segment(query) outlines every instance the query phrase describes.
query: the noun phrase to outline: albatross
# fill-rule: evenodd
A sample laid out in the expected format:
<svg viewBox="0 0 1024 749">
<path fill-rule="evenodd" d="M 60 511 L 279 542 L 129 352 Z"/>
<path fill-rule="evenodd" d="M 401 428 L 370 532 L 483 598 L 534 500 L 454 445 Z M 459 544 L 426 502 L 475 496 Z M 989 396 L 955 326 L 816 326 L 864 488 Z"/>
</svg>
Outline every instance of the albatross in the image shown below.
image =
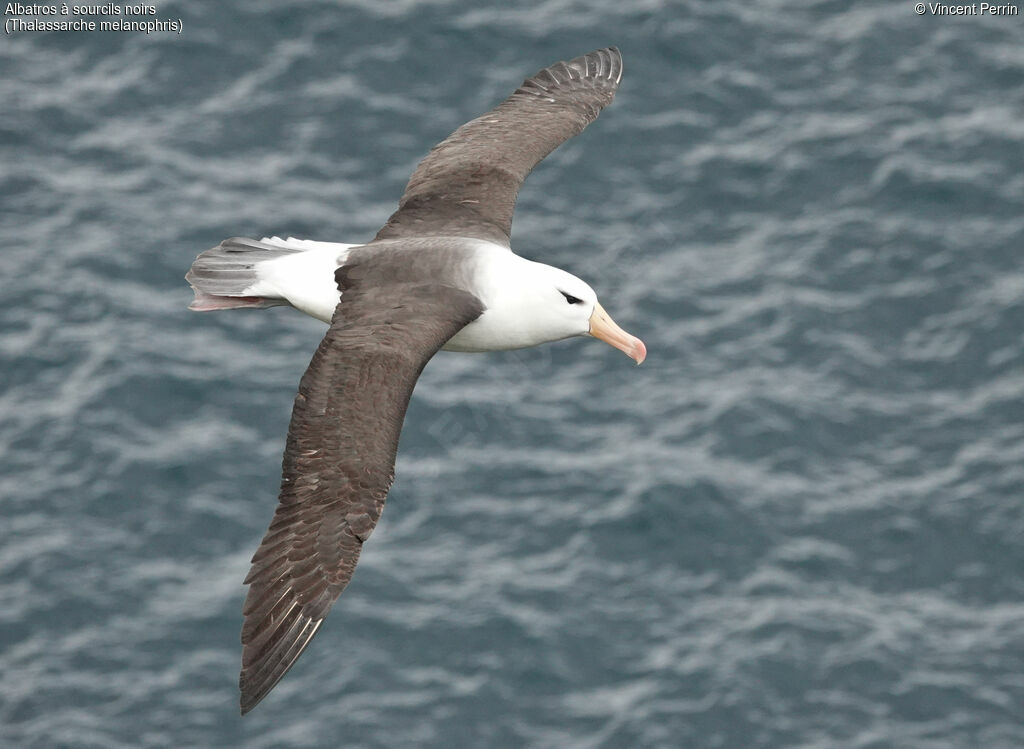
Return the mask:
<svg viewBox="0 0 1024 749">
<path fill-rule="evenodd" d="M 400 431 L 413 388 L 425 364 L 440 350 L 475 352 L 516 349 L 577 336 L 593 336 L 621 350 L 639 364 L 647 357 L 644 342 L 621 329 L 601 306 L 591 286 L 566 271 L 526 259 L 511 252 L 511 222 L 519 188 L 530 171 L 560 144 L 583 130 L 614 98 L 623 70 L 619 50 L 610 47 L 544 68 L 488 113 L 465 124 L 431 150 L 411 176 L 398 207 L 373 239 L 363 245 L 274 238 L 231 238 L 198 256 L 186 276 L 196 296 L 189 308 L 199 311 L 288 305 L 330 324 L 299 384 L 288 431 L 278 506 L 244 581 L 249 587 L 243 610 L 240 704 L 243 716 L 267 695 L 304 651 L 353 575 L 360 553 L 380 517 L 392 481 Z"/>
</svg>

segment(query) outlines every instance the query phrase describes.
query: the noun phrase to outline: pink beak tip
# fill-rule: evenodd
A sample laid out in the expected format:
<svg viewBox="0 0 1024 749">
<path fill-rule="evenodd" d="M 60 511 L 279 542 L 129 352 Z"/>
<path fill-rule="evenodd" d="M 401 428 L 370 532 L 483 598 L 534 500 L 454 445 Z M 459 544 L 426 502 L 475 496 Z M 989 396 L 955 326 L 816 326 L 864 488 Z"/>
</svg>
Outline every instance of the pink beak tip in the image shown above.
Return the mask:
<svg viewBox="0 0 1024 749">
<path fill-rule="evenodd" d="M 646 347 L 642 340 L 636 338 L 636 343 L 634 344 L 631 356 L 636 362 L 638 366 L 646 359 L 647 353 Z"/>
</svg>

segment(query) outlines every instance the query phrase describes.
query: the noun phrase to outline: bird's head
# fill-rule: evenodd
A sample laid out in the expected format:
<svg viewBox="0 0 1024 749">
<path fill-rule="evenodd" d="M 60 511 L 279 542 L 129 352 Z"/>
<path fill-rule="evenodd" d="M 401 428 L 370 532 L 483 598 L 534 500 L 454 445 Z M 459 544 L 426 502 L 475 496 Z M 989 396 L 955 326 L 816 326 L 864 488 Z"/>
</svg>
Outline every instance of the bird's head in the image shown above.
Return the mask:
<svg viewBox="0 0 1024 749">
<path fill-rule="evenodd" d="M 574 336 L 591 335 L 621 350 L 640 364 L 646 358 L 646 347 L 640 339 L 626 332 L 615 323 L 598 301 L 596 293 L 588 284 L 566 271 L 538 263 L 531 263 L 531 275 L 529 307 L 530 326 L 547 340 L 557 340 Z"/>
</svg>

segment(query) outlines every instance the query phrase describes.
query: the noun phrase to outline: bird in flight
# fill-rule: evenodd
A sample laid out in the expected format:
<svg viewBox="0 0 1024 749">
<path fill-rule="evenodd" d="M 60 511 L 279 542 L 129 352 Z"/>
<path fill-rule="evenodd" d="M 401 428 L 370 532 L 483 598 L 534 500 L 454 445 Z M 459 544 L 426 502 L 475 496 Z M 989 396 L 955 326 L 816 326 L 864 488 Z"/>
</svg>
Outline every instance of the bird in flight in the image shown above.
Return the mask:
<svg viewBox="0 0 1024 749">
<path fill-rule="evenodd" d="M 426 363 L 439 350 L 474 352 L 515 349 L 587 334 L 622 350 L 639 364 L 647 357 L 644 342 L 621 329 L 607 314 L 589 285 L 566 271 L 522 258 L 510 251 L 511 222 L 519 188 L 530 171 L 556 147 L 585 128 L 614 97 L 623 71 L 620 53 L 613 46 L 544 68 L 488 113 L 465 124 L 432 149 L 414 171 L 395 212 L 369 243 L 352 244 L 276 238 L 231 238 L 198 256 L 186 276 L 196 295 L 190 307 L 198 311 L 290 305 L 330 325 L 300 382 L 287 435 L 278 508 L 250 566 L 242 632 L 241 713 L 247 713 L 268 694 L 304 651 L 351 578 L 363 546 L 378 521 L 392 481 L 400 430 L 414 385 Z"/>
</svg>

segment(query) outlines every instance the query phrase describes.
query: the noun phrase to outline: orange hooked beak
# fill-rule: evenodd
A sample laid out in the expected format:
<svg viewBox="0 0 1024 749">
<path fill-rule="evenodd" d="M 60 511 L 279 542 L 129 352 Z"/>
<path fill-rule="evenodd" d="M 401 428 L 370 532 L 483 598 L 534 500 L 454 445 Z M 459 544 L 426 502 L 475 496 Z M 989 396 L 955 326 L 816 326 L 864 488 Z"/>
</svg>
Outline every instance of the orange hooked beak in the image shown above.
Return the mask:
<svg viewBox="0 0 1024 749">
<path fill-rule="evenodd" d="M 601 340 L 622 351 L 635 360 L 639 366 L 646 358 L 646 348 L 643 342 L 638 338 L 629 334 L 620 328 L 610 317 L 599 303 L 596 303 L 590 319 L 589 334 Z"/>
</svg>

